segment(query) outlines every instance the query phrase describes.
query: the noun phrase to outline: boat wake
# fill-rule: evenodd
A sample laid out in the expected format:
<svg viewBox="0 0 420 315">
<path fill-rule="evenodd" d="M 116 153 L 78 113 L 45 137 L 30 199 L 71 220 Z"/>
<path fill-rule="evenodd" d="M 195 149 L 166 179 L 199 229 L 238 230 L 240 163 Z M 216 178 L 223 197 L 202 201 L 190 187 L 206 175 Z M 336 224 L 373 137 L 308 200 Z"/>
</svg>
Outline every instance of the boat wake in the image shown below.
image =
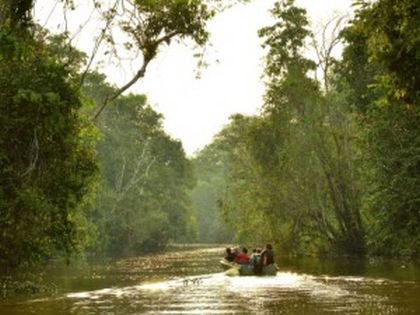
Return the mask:
<svg viewBox="0 0 420 315">
<path fill-rule="evenodd" d="M 98 290 L 83 292 L 71 293 L 66 295 L 67 298 L 74 299 L 83 299 L 98 300 L 106 296 L 113 296 L 118 298 L 157 293 L 171 295 L 184 295 L 192 294 L 193 297 L 201 296 L 219 298 L 224 296 L 257 294 L 259 298 L 266 296 L 272 298 L 282 292 L 285 293 L 292 291 L 296 293 L 304 293 L 308 295 L 328 297 L 330 299 L 349 295 L 349 292 L 338 285 L 313 276 L 288 272 L 279 272 L 276 276 L 264 277 L 253 276 L 241 277 L 230 277 L 221 273 L 179 278 L 166 281 L 147 283 L 139 285 L 120 288 L 109 288 Z"/>
<path fill-rule="evenodd" d="M 384 298 L 371 294 L 364 294 L 359 290 L 364 287 L 375 287 L 389 284 L 389 280 L 358 277 L 339 277 L 317 276 L 287 272 L 278 272 L 276 276 L 269 276 L 265 277 L 257 276 L 235 277 L 227 276 L 223 273 L 206 274 L 195 276 L 181 277 L 163 281 L 144 283 L 138 285 L 122 287 L 113 287 L 97 290 L 69 293 L 61 297 L 57 304 L 67 305 L 68 314 L 110 313 L 119 314 L 234 314 L 264 313 L 268 310 L 279 312 L 283 314 L 305 314 L 312 313 L 315 309 L 319 313 L 332 312 L 346 312 L 362 310 L 368 305 L 374 304 L 377 309 L 385 302 Z"/>
</svg>

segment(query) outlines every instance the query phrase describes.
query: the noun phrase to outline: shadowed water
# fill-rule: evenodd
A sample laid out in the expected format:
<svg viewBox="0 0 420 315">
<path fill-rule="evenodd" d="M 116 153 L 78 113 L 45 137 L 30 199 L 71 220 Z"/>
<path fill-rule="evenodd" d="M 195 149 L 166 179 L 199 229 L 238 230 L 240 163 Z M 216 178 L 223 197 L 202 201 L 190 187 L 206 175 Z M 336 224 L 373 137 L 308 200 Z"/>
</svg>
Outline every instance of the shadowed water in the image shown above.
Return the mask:
<svg viewBox="0 0 420 315">
<path fill-rule="evenodd" d="M 50 275 L 68 292 L 46 297 L 10 300 L 0 304 L 0 314 L 183 314 L 420 314 L 420 293 L 419 268 L 412 264 L 402 264 L 395 262 L 380 263 L 372 261 L 363 263 L 359 261 L 334 262 L 308 261 L 279 261 L 281 270 L 276 276 L 266 277 L 230 277 L 223 274 L 218 264 L 223 248 L 206 248 L 172 252 L 155 256 L 140 257 L 75 269 L 72 273 L 67 270 L 51 270 Z M 340 271 L 343 268 L 351 271 Z"/>
</svg>

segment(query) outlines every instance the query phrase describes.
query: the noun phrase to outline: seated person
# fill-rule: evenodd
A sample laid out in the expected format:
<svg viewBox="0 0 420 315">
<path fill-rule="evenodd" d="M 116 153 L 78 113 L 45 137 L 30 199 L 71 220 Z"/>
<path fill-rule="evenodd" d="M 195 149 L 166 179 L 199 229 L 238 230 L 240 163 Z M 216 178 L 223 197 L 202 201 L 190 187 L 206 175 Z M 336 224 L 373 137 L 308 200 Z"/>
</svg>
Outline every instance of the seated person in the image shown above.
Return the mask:
<svg viewBox="0 0 420 315">
<path fill-rule="evenodd" d="M 254 248 L 253 251 L 253 253 L 250 258 L 250 262 L 249 262 L 252 267 L 253 272 L 257 275 L 261 274 L 262 272 L 262 267 L 263 267 L 261 254 L 261 250 L 259 247 L 258 249 Z"/>
<path fill-rule="evenodd" d="M 242 252 L 238 253 L 235 258 L 234 261 L 239 264 L 248 264 L 250 259 L 248 255 L 247 254 L 248 251 L 247 248 L 244 247 L 242 250 Z"/>
<path fill-rule="evenodd" d="M 251 253 L 249 262 L 252 266 L 253 265 L 256 258 L 257 253 L 257 249 L 255 248 L 252 249 L 252 255 Z"/>
<path fill-rule="evenodd" d="M 227 247 L 225 253 L 224 259 L 230 262 L 233 262 L 236 256 L 232 251 L 233 250 L 229 247 Z"/>
<path fill-rule="evenodd" d="M 263 266 L 267 266 L 274 263 L 274 253 L 272 249 L 272 245 L 267 243 L 264 249 L 261 253 L 262 263 L 263 261 Z"/>
</svg>

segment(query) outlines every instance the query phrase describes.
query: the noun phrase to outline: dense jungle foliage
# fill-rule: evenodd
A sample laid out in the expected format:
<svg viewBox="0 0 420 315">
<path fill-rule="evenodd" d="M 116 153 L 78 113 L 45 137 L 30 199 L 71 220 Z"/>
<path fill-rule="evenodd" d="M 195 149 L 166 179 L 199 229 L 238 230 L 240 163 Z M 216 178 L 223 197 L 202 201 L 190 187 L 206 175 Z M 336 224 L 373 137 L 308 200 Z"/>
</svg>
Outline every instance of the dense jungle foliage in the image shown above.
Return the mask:
<svg viewBox="0 0 420 315">
<path fill-rule="evenodd" d="M 126 49 L 138 49 L 143 63 L 126 84 L 119 86 L 109 84 L 106 77 L 90 68 L 91 59 L 69 44 L 68 34 L 53 35 L 33 22 L 31 15 L 34 1 L 0 0 L 0 279 L 26 267 L 44 263 L 53 257 L 65 257 L 84 252 L 115 255 L 128 255 L 161 249 L 170 242 L 274 242 L 284 253 L 297 254 L 404 255 L 417 257 L 420 253 L 420 8 L 418 1 L 402 0 L 355 1 L 356 13 L 337 38 L 317 44 L 305 10 L 296 6 L 292 0 L 277 1 L 272 11 L 275 23 L 260 30 L 259 35 L 266 50 L 265 67 L 266 92 L 260 116 L 233 115 L 229 123 L 210 143 L 189 161 L 179 141 L 171 138 L 162 127 L 163 116 L 149 106 L 145 95 L 123 93 L 145 75 L 148 64 L 157 56 L 160 46 L 184 39 L 203 45 L 207 40 L 206 23 L 216 12 L 202 0 L 130 1 L 130 13 L 126 17 L 114 8 L 105 15 L 110 26 L 113 18 L 120 17 L 118 24 L 132 42 L 125 43 Z M 342 58 L 334 59 L 330 53 L 339 40 L 344 46 Z M 307 49 L 314 49 L 319 60 L 308 59 Z M 108 43 L 113 44 L 112 35 L 107 35 Z"/>
<path fill-rule="evenodd" d="M 266 95 L 261 115 L 249 117 L 234 114 L 229 125 L 217 135 L 213 143 L 199 153 L 197 160 L 213 159 L 223 173 L 224 188 L 216 199 L 238 241 L 248 242 L 257 240 L 272 239 L 285 253 L 300 254 L 327 253 L 358 255 L 372 254 L 418 256 L 420 252 L 420 69 L 420 6 L 418 1 L 357 1 L 355 16 L 336 38 L 326 39 L 314 47 L 308 44 L 314 38 L 304 9 L 295 6 L 292 0 L 276 2 L 272 12 L 276 24 L 261 29 L 259 33 L 267 50 L 265 62 Z M 337 39 L 344 43 L 342 59 L 336 60 L 330 56 Z M 316 51 L 319 60 L 307 59 L 307 48 Z M 319 80 L 314 75 L 316 68 L 324 72 Z M 206 183 L 221 178 L 217 172 Z"/>
<path fill-rule="evenodd" d="M 169 240 L 186 242 L 194 240 L 197 234 L 196 227 L 187 192 L 193 187 L 194 182 L 192 164 L 186 157 L 180 142 L 172 139 L 162 129 L 162 115 L 158 114 L 147 104 L 145 96 L 131 94 L 117 99 L 105 109 L 96 123 L 102 136 L 97 145 L 100 176 L 96 194 L 95 209 L 90 216 L 91 221 L 95 223 L 97 239 L 94 249 L 113 254 L 126 254 L 157 250 L 165 246 Z M 87 76 L 83 90 L 85 96 L 90 96 L 94 104 L 100 104 L 102 96 L 107 94 L 107 90 L 113 93 L 114 88 L 104 83 L 104 77 L 97 73 L 92 73 Z"/>
<path fill-rule="evenodd" d="M 109 27 L 116 16 L 120 17 L 118 24 L 132 42 L 126 49 L 138 49 L 142 64 L 132 79 L 121 87 L 109 85 L 105 76 L 91 69 L 92 58 L 72 47 L 68 33 L 53 35 L 34 23 L 31 14 L 35 1 L 12 1 L 0 0 L 0 256 L 0 280 L 26 268 L 44 263 L 55 257 L 69 257 L 74 254 L 86 252 L 100 254 L 125 255 L 160 250 L 170 241 L 194 241 L 197 235 L 197 226 L 188 194 L 194 183 L 192 163 L 187 158 L 180 142 L 166 134 L 162 126 L 163 117 L 148 106 L 145 95 L 121 94 L 144 76 L 149 62 L 154 59 L 162 45 L 169 45 L 172 40 L 188 39 L 202 46 L 207 40 L 206 22 L 214 15 L 214 10 L 201 1 L 129 1 L 120 8 L 112 7 L 102 15 Z M 112 46 L 111 29 L 105 29 L 102 34 Z M 73 2 L 61 1 L 71 11 Z M 126 15 L 119 15 L 119 10 L 127 10 Z"/>
</svg>

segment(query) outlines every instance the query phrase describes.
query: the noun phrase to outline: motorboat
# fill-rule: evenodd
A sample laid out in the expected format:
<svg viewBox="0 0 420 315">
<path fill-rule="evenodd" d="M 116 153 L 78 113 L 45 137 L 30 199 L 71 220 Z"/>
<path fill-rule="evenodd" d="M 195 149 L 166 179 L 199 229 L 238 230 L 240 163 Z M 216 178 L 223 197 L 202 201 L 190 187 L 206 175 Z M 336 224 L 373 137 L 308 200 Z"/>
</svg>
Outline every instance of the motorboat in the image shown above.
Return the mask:
<svg viewBox="0 0 420 315">
<path fill-rule="evenodd" d="M 231 276 L 272 276 L 276 275 L 279 269 L 276 263 L 271 264 L 263 267 L 260 273 L 254 272 L 254 267 L 250 264 L 240 264 L 233 262 L 228 261 L 225 259 L 223 259 L 219 262 L 225 271 L 225 274 Z"/>
</svg>

